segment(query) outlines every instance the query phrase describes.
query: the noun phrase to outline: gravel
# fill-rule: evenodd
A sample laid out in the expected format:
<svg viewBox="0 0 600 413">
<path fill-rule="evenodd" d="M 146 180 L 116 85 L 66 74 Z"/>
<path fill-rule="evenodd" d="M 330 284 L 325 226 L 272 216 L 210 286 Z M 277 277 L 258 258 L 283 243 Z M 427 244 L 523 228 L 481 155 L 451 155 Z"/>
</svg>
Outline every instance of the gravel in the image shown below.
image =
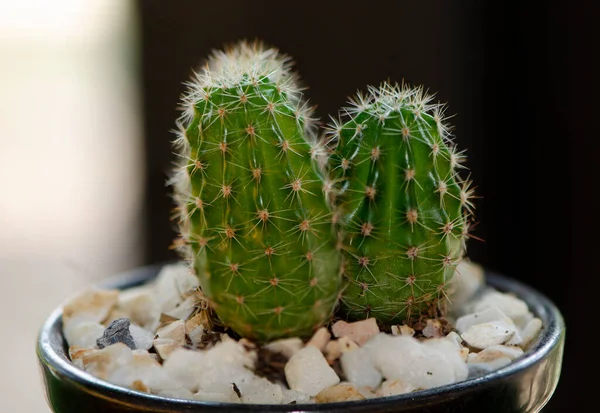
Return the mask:
<svg viewBox="0 0 600 413">
<path fill-rule="evenodd" d="M 532 314 L 525 303 L 517 297 L 497 291 L 485 285 L 481 266 L 463 261 L 450 287 L 452 305 L 446 318 L 421 319 L 416 324 L 388 326 L 383 333 L 374 318 L 355 322 L 337 321 L 328 328 L 319 328 L 308 341 L 295 337 L 278 340 L 259 346 L 247 340 L 239 340 L 211 324 L 198 289 L 198 281 L 186 266 L 177 263 L 165 267 L 153 283 L 123 291 L 86 289 L 64 306 L 63 329 L 71 359 L 76 366 L 106 381 L 143 392 L 171 398 L 220 402 L 259 404 L 298 404 L 358 400 L 402 394 L 449 384 L 485 374 L 505 366 L 522 356 L 542 330 L 542 322 Z"/>
</svg>

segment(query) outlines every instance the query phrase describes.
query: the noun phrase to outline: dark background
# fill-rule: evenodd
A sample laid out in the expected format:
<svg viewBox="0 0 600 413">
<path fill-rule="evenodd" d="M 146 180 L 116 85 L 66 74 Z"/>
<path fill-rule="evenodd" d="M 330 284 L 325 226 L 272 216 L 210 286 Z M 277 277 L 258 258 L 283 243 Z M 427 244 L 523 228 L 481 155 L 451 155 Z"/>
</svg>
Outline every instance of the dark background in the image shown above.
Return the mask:
<svg viewBox="0 0 600 413">
<path fill-rule="evenodd" d="M 387 79 L 423 85 L 441 101 L 448 103 L 458 147 L 468 150 L 468 163 L 478 194 L 476 235 L 486 241 L 470 241 L 469 256 L 484 266 L 519 279 L 547 294 L 562 310 L 568 327 L 563 371 L 559 387 L 543 412 L 583 411 L 585 390 L 593 391 L 590 383 L 576 374 L 596 362 L 591 349 L 584 347 L 597 323 L 592 312 L 597 294 L 598 264 L 598 233 L 591 230 L 600 209 L 596 200 L 600 181 L 591 175 L 597 170 L 599 98 L 592 93 L 592 81 L 597 72 L 598 43 L 591 30 L 599 16 L 596 6 L 573 2 L 483 1 L 366 1 L 362 2 L 290 1 L 182 1 L 138 0 L 142 47 L 142 72 L 147 169 L 145 261 L 149 263 L 177 257 L 168 247 L 176 235 L 169 221 L 171 205 L 164 185 L 173 160 L 170 143 L 179 95 L 185 90 L 182 84 L 210 50 L 242 38 L 261 39 L 294 57 L 303 80 L 310 88 L 306 94 L 318 107 L 317 114 L 324 120 L 346 102 L 347 96 Z"/>
</svg>

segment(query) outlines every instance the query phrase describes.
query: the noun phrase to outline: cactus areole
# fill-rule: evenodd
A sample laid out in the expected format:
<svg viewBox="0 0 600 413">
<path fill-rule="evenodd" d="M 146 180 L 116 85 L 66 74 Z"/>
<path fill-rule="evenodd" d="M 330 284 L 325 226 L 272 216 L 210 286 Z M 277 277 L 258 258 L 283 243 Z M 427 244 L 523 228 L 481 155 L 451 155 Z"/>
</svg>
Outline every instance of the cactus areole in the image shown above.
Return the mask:
<svg viewBox="0 0 600 413">
<path fill-rule="evenodd" d="M 182 99 L 184 110 L 174 144 L 180 162 L 173 179 L 181 235 L 180 244 L 200 280 L 201 288 L 222 323 L 243 336 L 260 341 L 286 336 L 307 336 L 330 319 L 339 296 L 341 285 L 341 255 L 337 248 L 337 234 L 331 223 L 331 210 L 323 194 L 323 177 L 316 163 L 322 151 L 315 143 L 311 110 L 303 100 L 288 58 L 258 43 L 252 44 L 243 42 L 227 50 L 214 52 L 204 67 L 195 75 Z"/>
<path fill-rule="evenodd" d="M 443 118 L 443 106 L 431 103 L 431 97 L 423 93 L 422 88 L 385 84 L 378 88 L 371 87 L 367 94 L 358 94 L 343 112 L 348 119 L 334 121 L 328 126 L 329 142 L 333 149 L 330 166 L 337 191 L 337 202 L 345 230 L 345 275 L 350 281 L 342 298 L 342 308 L 350 318 L 359 319 L 373 316 L 385 323 L 400 323 L 434 308 L 444 296 L 448 282 L 454 274 L 456 265 L 465 253 L 465 242 L 472 209 L 470 181 L 461 179 L 457 172 L 464 158 L 463 153 L 456 151 Z"/>
</svg>

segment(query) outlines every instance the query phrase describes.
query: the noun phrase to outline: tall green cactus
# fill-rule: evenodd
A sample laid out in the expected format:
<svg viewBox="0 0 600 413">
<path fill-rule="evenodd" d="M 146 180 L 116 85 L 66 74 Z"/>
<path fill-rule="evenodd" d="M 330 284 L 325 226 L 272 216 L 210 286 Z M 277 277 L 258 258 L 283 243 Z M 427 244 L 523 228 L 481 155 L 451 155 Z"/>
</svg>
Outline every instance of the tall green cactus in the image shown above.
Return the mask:
<svg viewBox="0 0 600 413">
<path fill-rule="evenodd" d="M 194 78 L 182 100 L 184 109 L 175 146 L 181 160 L 174 180 L 175 196 L 178 203 L 180 230 L 186 254 L 197 274 L 203 291 L 222 322 L 243 336 L 262 341 L 288 335 L 307 335 L 327 321 L 336 305 L 341 286 L 341 255 L 337 247 L 337 234 L 331 223 L 332 214 L 323 192 L 323 178 L 315 163 L 324 150 L 315 143 L 311 110 L 303 99 L 288 57 L 260 44 L 242 42 L 227 50 L 213 52 L 207 63 Z"/>
<path fill-rule="evenodd" d="M 342 298 L 342 306 L 349 317 L 357 319 L 373 316 L 385 323 L 398 323 L 417 315 L 437 304 L 464 253 L 470 215 L 473 209 L 470 180 L 461 180 L 457 172 L 465 155 L 456 151 L 443 118 L 443 106 L 433 103 L 422 89 L 384 83 L 380 88 L 370 87 L 367 94 L 358 94 L 343 111 L 350 119 L 334 121 L 328 126 L 329 140 L 334 149 L 330 159 L 330 168 L 338 191 L 337 201 L 345 228 L 345 273 L 350 282 Z"/>
</svg>

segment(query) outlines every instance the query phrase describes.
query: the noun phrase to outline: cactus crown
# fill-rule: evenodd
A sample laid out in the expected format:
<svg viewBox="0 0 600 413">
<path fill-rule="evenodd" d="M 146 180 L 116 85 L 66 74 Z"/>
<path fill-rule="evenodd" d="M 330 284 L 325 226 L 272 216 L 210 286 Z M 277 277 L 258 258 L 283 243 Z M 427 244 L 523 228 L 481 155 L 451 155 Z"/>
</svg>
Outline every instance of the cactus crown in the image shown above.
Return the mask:
<svg viewBox="0 0 600 413">
<path fill-rule="evenodd" d="M 458 170 L 464 167 L 465 153 L 457 151 L 444 118 L 444 106 L 432 103 L 433 98 L 420 87 L 384 83 L 378 88 L 370 86 L 366 94 L 358 93 L 344 110 L 345 120 L 333 120 L 328 127 L 327 140 L 332 150 L 330 166 L 336 190 L 336 200 L 345 230 L 345 273 L 350 282 L 342 298 L 343 308 L 352 319 L 373 316 L 384 322 L 401 322 L 437 305 L 444 296 L 447 284 L 454 273 L 457 262 L 464 256 L 470 215 L 473 211 L 471 182 L 460 178 Z"/>
<path fill-rule="evenodd" d="M 262 44 L 242 42 L 224 51 L 215 51 L 201 70 L 188 85 L 188 90 L 182 98 L 183 112 L 174 144 L 178 152 L 179 166 L 172 181 L 177 202 L 182 252 L 192 263 L 203 290 L 222 322 L 243 336 L 260 340 L 268 340 L 287 335 L 307 335 L 327 321 L 337 301 L 341 284 L 339 252 L 336 248 L 337 236 L 331 225 L 331 209 L 322 194 L 323 178 L 314 161 L 322 151 L 314 140 L 312 110 L 304 100 L 289 58 Z"/>
</svg>

